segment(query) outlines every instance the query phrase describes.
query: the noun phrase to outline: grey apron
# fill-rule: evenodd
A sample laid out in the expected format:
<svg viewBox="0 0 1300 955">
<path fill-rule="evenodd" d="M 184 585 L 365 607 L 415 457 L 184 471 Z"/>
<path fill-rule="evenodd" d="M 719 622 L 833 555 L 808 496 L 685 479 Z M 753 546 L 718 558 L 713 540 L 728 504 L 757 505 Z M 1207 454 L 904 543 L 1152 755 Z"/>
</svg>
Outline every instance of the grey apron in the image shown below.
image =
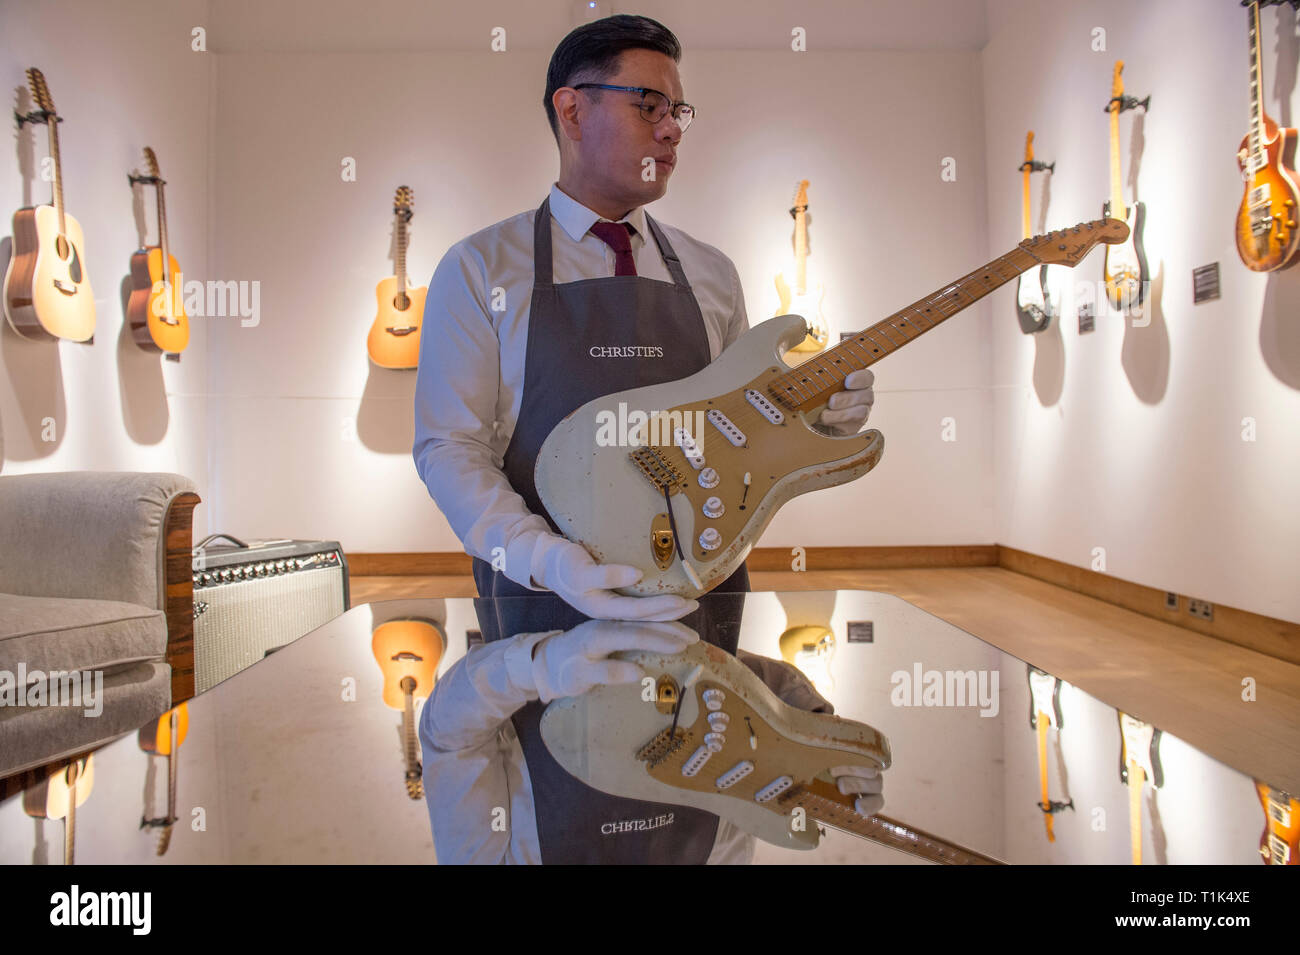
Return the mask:
<svg viewBox="0 0 1300 955">
<path fill-rule="evenodd" d="M 658 224 L 647 214 L 644 218 L 673 280 L 671 284 L 638 276 L 613 276 L 554 285 L 549 196 L 535 214 L 535 278 L 528 324 L 523 390 L 518 419 L 504 457 L 504 474 L 532 512 L 541 515 L 559 532 L 536 492 L 533 470 L 541 444 L 560 420 L 589 400 L 619 391 L 685 378 L 709 365 L 711 358 L 702 314 L 676 254 Z M 534 700 L 512 716 L 532 785 L 543 863 L 704 863 L 716 839 L 717 817 L 703 811 L 605 795 L 571 776 L 551 757 L 540 736 L 539 721 L 545 706 Z M 521 632 L 567 629 L 587 619 L 556 596 L 526 589 L 475 557 L 472 569 L 480 598 L 521 598 L 476 601 L 484 640 L 507 638 Z M 743 565 L 702 601 L 700 610 L 682 620 L 707 640 L 735 653 L 743 593 L 749 590 L 747 568 Z M 652 357 L 626 358 L 592 357 L 592 348 L 608 346 L 651 346 Z"/>
</svg>

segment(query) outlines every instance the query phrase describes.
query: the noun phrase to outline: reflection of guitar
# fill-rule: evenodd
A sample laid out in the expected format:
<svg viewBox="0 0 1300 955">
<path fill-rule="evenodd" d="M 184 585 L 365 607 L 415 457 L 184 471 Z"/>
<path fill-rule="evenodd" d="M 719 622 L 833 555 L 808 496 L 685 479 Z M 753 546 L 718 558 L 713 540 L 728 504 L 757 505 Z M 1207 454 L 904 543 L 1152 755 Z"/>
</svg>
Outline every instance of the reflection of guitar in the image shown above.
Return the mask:
<svg viewBox="0 0 1300 955">
<path fill-rule="evenodd" d="M 1111 198 L 1103 205 L 1103 217 L 1125 220 L 1130 228 L 1128 238 L 1123 242 L 1107 247 L 1103 271 L 1108 298 L 1112 307 L 1121 312 L 1133 310 L 1143 302 L 1149 279 L 1148 269 L 1142 240 L 1146 207 L 1140 201 L 1127 208 L 1124 203 L 1120 155 L 1119 115 L 1122 109 L 1148 105 L 1150 97 L 1140 102 L 1125 96 L 1122 79 L 1123 61 L 1117 61 L 1113 71 L 1112 96 L 1107 108 L 1110 118 L 1110 158 Z"/>
<path fill-rule="evenodd" d="M 790 212 L 795 221 L 793 240 L 795 260 L 794 275 L 789 277 L 784 272 L 775 275 L 775 284 L 781 300 L 776 315 L 800 314 L 808 323 L 808 336 L 789 350 L 798 353 L 814 353 L 824 349 L 830 336 L 822 310 L 825 284 L 819 281 L 813 291 L 809 292 L 807 277 L 807 259 L 809 254 L 807 226 L 808 220 L 807 212 L 808 204 L 806 191 L 810 181 L 804 180 L 798 185 Z"/>
<path fill-rule="evenodd" d="M 383 699 L 387 706 L 404 713 L 402 734 L 405 763 L 405 780 L 409 798 L 418 799 L 423 797 L 422 776 L 418 737 L 415 730 L 414 701 L 416 697 L 427 698 L 432 690 L 436 677 L 436 671 L 446 645 L 445 634 L 440 624 L 431 620 L 393 620 L 380 625 L 372 633 L 372 651 L 384 677 Z"/>
<path fill-rule="evenodd" d="M 836 649 L 836 636 L 829 627 L 822 625 L 801 625 L 788 628 L 778 637 L 778 643 L 783 660 L 799 669 L 813 684 L 819 694 L 826 697 L 833 689 L 834 685 L 830 665 Z"/>
<path fill-rule="evenodd" d="M 1260 842 L 1260 854 L 1265 864 L 1278 865 L 1300 865 L 1300 802 L 1287 793 L 1275 789 L 1256 780 L 1256 789 L 1264 810 L 1266 823 Z"/>
<path fill-rule="evenodd" d="M 410 288 L 406 270 L 407 226 L 413 215 L 413 190 L 407 186 L 400 186 L 394 198 L 396 275 L 379 281 L 376 289 L 377 313 L 367 339 L 369 357 L 378 366 L 399 369 L 417 368 L 418 364 L 420 329 L 428 287 Z"/>
<path fill-rule="evenodd" d="M 1041 796 L 1038 806 L 1043 813 L 1048 842 L 1054 842 L 1053 815 L 1065 809 L 1074 809 L 1073 801 L 1054 801 L 1049 799 L 1047 752 L 1047 732 L 1049 725 L 1056 727 L 1059 736 L 1063 728 L 1063 716 L 1060 703 L 1061 680 L 1033 666 L 1027 666 L 1027 676 L 1031 693 L 1030 710 L 1030 725 L 1037 733 Z"/>
<path fill-rule="evenodd" d="M 1120 779 L 1127 785 L 1129 794 L 1131 850 L 1133 865 L 1142 865 L 1142 831 L 1141 798 L 1144 781 L 1150 780 L 1154 788 L 1161 788 L 1163 784 L 1163 772 L 1158 753 L 1161 731 L 1120 711 L 1118 718 L 1121 736 L 1120 765 Z"/>
<path fill-rule="evenodd" d="M 1030 272 L 1022 273 L 1018 279 L 1017 298 L 1017 314 L 1022 332 L 1029 334 L 1046 330 L 1055 314 L 1055 307 L 1051 300 L 1047 282 L 1048 266 L 1042 264 L 1036 277 Z M 1054 163 L 1048 165 L 1034 159 L 1033 146 L 1034 133 L 1029 131 L 1026 138 L 1025 159 L 1021 166 L 1023 187 L 1023 239 L 1032 237 L 1030 183 L 1031 173 L 1035 171 L 1054 171 Z"/>
<path fill-rule="evenodd" d="M 634 565 L 643 572 L 640 581 L 622 591 L 628 594 L 674 593 L 696 598 L 736 570 L 780 506 L 799 494 L 848 482 L 872 469 L 883 452 L 883 438 L 877 429 L 843 437 L 822 433 L 811 425 L 851 372 L 874 364 L 1025 271 L 1044 263 L 1075 265 L 1099 242 L 1121 241 L 1128 232 L 1124 223 L 1106 219 L 1032 239 L 899 312 L 790 369 L 779 355 L 805 335 L 805 319 L 795 315 L 771 319 L 753 328 L 702 371 L 682 380 L 605 395 L 582 405 L 558 423 L 540 448 L 535 467 L 536 488 L 547 512 L 564 535 L 586 547 L 598 562 Z M 644 445 L 630 450 L 603 439 L 608 420 L 619 420 L 619 410 L 638 409 L 646 421 Z"/>
<path fill-rule="evenodd" d="M 584 695 L 552 701 L 543 714 L 540 733 L 549 751 L 567 771 L 592 787 L 617 796 L 693 807 L 716 814 L 762 840 L 784 848 L 811 849 L 819 845 L 819 822 L 940 863 L 997 864 L 994 860 L 882 816 L 863 817 L 854 810 L 854 795 L 841 795 L 828 769 L 845 765 L 885 770 L 891 762 L 888 740 L 870 725 L 795 709 L 778 699 L 766 685 L 731 654 L 700 641 L 678 654 L 620 653 L 614 656 L 640 664 L 646 672 L 648 683 L 597 687 Z"/>
<path fill-rule="evenodd" d="M 184 351 L 189 339 L 189 324 L 183 305 L 183 290 L 180 286 L 180 267 L 169 251 L 164 192 L 165 181 L 161 179 L 158 163 L 152 148 L 145 147 L 144 152 L 149 171 L 149 176 L 130 176 L 130 181 L 155 185 L 159 240 L 159 245 L 140 249 L 132 255 L 130 264 L 133 289 L 128 300 L 127 315 L 134 341 L 146 351 L 176 353 Z"/>
<path fill-rule="evenodd" d="M 1245 184 L 1245 192 L 1237 214 L 1235 232 L 1237 249 L 1244 264 L 1253 271 L 1270 271 L 1284 268 L 1293 263 L 1300 244 L 1300 233 L 1297 229 L 1297 203 L 1300 197 L 1293 167 L 1297 129 L 1281 127 L 1263 111 L 1261 48 L 1259 33 L 1259 3 L 1249 4 L 1249 23 L 1251 86 L 1251 125 L 1239 148 L 1237 159 Z"/>
<path fill-rule="evenodd" d="M 74 760 L 65 767 L 52 773 L 43 781 L 24 791 L 23 798 L 24 811 L 30 818 L 65 819 L 64 865 L 74 865 L 76 811 L 88 798 L 93 788 L 94 776 L 93 754 L 80 759 Z"/>
<path fill-rule="evenodd" d="M 178 751 L 188 732 L 188 708 L 186 703 L 181 703 L 178 707 L 171 709 L 140 729 L 138 733 L 138 743 L 141 749 L 148 753 L 166 757 L 168 768 L 168 798 L 166 814 L 160 818 L 142 817 L 140 827 L 162 829 L 156 851 L 158 856 L 165 854 L 169 845 L 173 827 L 178 818 L 176 813 L 177 767 Z"/>
<path fill-rule="evenodd" d="M 41 71 L 30 67 L 27 74 L 32 93 L 40 109 L 21 121 L 47 122 L 49 134 L 49 153 L 53 168 L 53 204 L 18 209 L 13 218 L 13 254 L 5 276 L 3 300 L 6 318 L 19 336 L 39 340 L 62 338 L 82 342 L 92 339 L 95 327 L 95 303 L 84 261 L 84 236 L 79 222 L 64 210 L 58 131 L 59 119 Z"/>
</svg>

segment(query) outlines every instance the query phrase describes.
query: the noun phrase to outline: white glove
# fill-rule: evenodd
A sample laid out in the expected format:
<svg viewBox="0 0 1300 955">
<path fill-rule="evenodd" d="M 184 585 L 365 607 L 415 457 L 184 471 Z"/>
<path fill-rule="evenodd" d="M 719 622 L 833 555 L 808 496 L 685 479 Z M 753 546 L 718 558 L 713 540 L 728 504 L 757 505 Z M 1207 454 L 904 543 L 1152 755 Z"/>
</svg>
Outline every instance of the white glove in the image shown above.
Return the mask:
<svg viewBox="0 0 1300 955">
<path fill-rule="evenodd" d="M 544 549 L 539 561 L 534 559 L 534 578 L 541 587 L 552 590 L 566 602 L 587 616 L 595 619 L 663 621 L 678 619 L 698 609 L 698 602 L 670 594 L 642 597 L 621 595 L 614 592 L 615 588 L 631 586 L 642 578 L 643 572 L 629 565 L 598 565 L 582 546 L 556 535 L 537 541 L 536 547 Z"/>
<path fill-rule="evenodd" d="M 634 662 L 608 659 L 612 653 L 623 651 L 645 651 L 669 654 L 678 653 L 700 638 L 691 628 L 675 622 L 635 623 L 589 620 L 569 631 L 544 637 L 533 646 L 532 672 L 533 685 L 543 703 L 561 697 L 582 695 L 597 686 L 636 683 L 645 676 L 643 669 Z"/>
<path fill-rule="evenodd" d="M 867 420 L 874 401 L 874 373 L 869 369 L 860 369 L 849 374 L 844 381 L 845 390 L 832 395 L 817 422 L 842 436 L 855 434 Z"/>
<path fill-rule="evenodd" d="M 858 766 L 842 766 L 829 769 L 841 794 L 860 794 L 855 803 L 855 809 L 860 815 L 871 816 L 881 811 L 884 807 L 883 784 L 879 770 Z"/>
</svg>

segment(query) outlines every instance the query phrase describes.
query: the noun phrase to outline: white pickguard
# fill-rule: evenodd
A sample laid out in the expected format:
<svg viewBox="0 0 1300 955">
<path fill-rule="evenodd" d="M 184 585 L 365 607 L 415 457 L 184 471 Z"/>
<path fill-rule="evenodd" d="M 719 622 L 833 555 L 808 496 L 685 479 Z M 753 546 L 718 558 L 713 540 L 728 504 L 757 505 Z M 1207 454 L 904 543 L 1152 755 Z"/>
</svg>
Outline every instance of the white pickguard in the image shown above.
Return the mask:
<svg viewBox="0 0 1300 955">
<path fill-rule="evenodd" d="M 780 475 L 762 498 L 749 500 L 744 532 L 725 542 L 705 561 L 691 555 L 685 545 L 696 540 L 704 521 L 683 493 L 673 494 L 671 499 L 680 539 L 702 587 L 690 579 L 675 556 L 667 570 L 657 567 L 649 543 L 649 529 L 654 515 L 666 512 L 666 502 L 629 458 L 630 446 L 598 445 L 601 414 L 617 417 L 620 403 L 627 409 L 667 411 L 683 404 L 702 401 L 742 388 L 769 367 L 790 368 L 780 356 L 802 338 L 807 324 L 798 314 L 769 319 L 748 332 L 701 372 L 677 381 L 620 392 L 590 401 L 558 423 L 539 450 L 534 477 L 539 497 L 563 534 L 584 546 L 600 564 L 628 564 L 644 571 L 640 582 L 621 591 L 632 596 L 669 592 L 695 598 L 727 578 L 742 562 L 779 507 L 799 494 L 852 481 L 874 467 L 883 452 L 883 436 L 876 429 L 845 437 L 824 437 L 827 460 Z M 750 448 L 779 449 L 784 430 L 760 421 L 747 432 Z M 814 430 L 807 424 L 821 413 L 820 405 L 789 417 L 784 427 Z M 707 442 L 726 440 L 708 426 Z M 690 479 L 696 475 L 683 463 Z"/>
<path fill-rule="evenodd" d="M 724 792 L 699 792 L 667 785 L 651 775 L 634 753 L 671 724 L 671 719 L 643 697 L 642 684 L 599 687 L 581 696 L 554 700 L 546 709 L 539 724 L 544 744 L 564 769 L 592 787 L 613 795 L 693 807 L 717 814 L 760 839 L 785 848 L 815 849 L 819 839 L 817 826 L 811 819 L 803 830 L 792 827 L 790 815 Z M 615 657 L 639 663 L 653 680 L 668 672 L 683 686 L 679 727 L 694 725 L 699 715 L 698 695 L 690 690 L 700 679 L 726 686 L 728 696 L 738 695 L 788 741 L 816 748 L 825 769 L 846 764 L 884 770 L 891 764 L 888 740 L 867 724 L 795 709 L 784 703 L 746 667 L 727 652 L 702 641 L 673 656 L 646 652 L 618 653 Z M 765 766 L 762 757 L 774 751 L 768 740 L 762 740 L 749 753 L 755 764 L 754 779 L 764 782 L 785 768 Z M 726 732 L 743 739 L 744 725 L 731 725 Z M 719 773 L 722 759 L 706 764 L 705 772 Z"/>
</svg>

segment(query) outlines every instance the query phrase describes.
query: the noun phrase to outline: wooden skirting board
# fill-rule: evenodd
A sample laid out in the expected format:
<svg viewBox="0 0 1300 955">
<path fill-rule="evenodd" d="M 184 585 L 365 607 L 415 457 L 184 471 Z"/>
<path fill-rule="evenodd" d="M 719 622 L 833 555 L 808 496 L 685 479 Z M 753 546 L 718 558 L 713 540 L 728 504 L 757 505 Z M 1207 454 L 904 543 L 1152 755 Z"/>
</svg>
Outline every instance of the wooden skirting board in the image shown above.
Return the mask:
<svg viewBox="0 0 1300 955">
<path fill-rule="evenodd" d="M 800 555 L 796 548 L 770 547 L 756 548 L 746 561 L 752 571 L 794 571 L 801 557 L 803 570 L 849 570 L 997 566 L 1099 599 L 1166 623 L 1171 624 L 1300 665 L 1300 624 L 1221 605 L 1214 605 L 1211 620 L 1191 615 L 1188 595 L 1177 595 L 1177 609 L 1167 608 L 1167 592 L 1005 546 L 985 545 L 857 547 L 809 547 Z M 349 569 L 351 576 L 468 576 L 471 572 L 470 558 L 463 553 L 442 552 L 436 553 L 349 553 Z"/>
</svg>

